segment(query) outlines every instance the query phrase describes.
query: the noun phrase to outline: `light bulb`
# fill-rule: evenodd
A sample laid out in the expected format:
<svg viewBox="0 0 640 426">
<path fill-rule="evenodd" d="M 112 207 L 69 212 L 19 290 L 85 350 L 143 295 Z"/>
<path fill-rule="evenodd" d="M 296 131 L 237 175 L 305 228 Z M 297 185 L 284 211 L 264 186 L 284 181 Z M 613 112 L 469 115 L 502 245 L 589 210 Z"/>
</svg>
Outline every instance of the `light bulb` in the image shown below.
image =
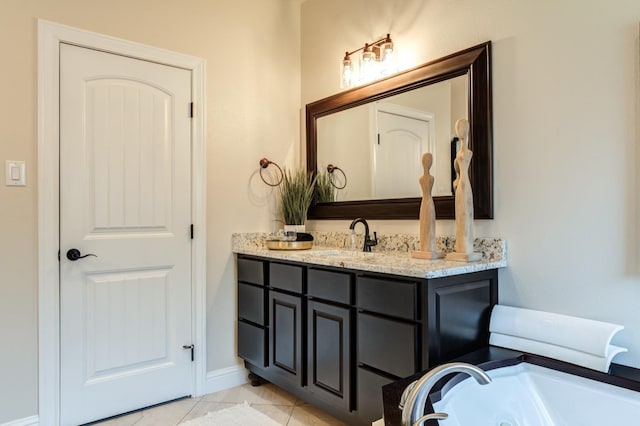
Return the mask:
<svg viewBox="0 0 640 426">
<path fill-rule="evenodd" d="M 353 75 L 352 62 L 347 51 L 344 58 L 342 62 L 341 79 L 341 88 L 348 88 L 354 85 L 353 79 Z"/>
<path fill-rule="evenodd" d="M 360 83 L 368 83 L 376 79 L 376 56 L 367 43 L 365 46 L 361 56 L 360 77 Z"/>
</svg>

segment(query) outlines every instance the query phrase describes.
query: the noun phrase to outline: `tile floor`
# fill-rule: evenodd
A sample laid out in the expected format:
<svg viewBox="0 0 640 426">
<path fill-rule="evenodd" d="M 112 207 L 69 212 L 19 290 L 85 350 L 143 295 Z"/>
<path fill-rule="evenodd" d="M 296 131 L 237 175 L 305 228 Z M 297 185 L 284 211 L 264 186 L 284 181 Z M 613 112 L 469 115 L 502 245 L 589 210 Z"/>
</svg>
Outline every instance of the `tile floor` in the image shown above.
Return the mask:
<svg viewBox="0 0 640 426">
<path fill-rule="evenodd" d="M 209 412 L 223 409 L 246 401 L 255 409 L 263 413 L 282 425 L 291 426 L 341 426 L 345 424 L 331 416 L 277 387 L 271 384 L 265 384 L 253 388 L 249 383 L 241 386 L 196 398 L 184 399 L 95 424 L 102 426 L 174 426 L 191 419 L 206 415 Z"/>
</svg>

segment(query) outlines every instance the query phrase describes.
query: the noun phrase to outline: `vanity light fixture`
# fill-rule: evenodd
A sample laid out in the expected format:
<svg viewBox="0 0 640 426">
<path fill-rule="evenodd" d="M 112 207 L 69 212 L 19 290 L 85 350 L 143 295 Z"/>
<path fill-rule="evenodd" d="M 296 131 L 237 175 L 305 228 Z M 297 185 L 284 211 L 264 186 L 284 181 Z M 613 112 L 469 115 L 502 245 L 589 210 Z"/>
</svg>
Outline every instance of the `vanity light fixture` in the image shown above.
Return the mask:
<svg viewBox="0 0 640 426">
<path fill-rule="evenodd" d="M 389 33 L 386 36 L 372 43 L 367 43 L 362 47 L 350 52 L 347 51 L 342 61 L 341 74 L 341 88 L 349 88 L 368 83 L 387 76 L 397 72 L 396 62 L 394 56 L 394 45 Z M 358 61 L 357 68 L 352 58 L 352 54 L 362 51 Z"/>
</svg>

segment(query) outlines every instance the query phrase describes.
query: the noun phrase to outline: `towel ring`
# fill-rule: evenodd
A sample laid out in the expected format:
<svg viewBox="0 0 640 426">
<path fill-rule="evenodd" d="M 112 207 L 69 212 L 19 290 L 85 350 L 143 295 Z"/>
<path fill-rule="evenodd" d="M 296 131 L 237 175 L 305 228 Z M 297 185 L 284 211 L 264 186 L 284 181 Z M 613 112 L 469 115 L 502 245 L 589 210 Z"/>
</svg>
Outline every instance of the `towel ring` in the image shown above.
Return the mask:
<svg viewBox="0 0 640 426">
<path fill-rule="evenodd" d="M 346 175 L 342 169 L 338 167 L 331 164 L 330 164 L 328 165 L 327 166 L 327 171 L 329 174 L 329 180 L 332 186 L 337 189 L 340 190 L 345 188 L 347 184 L 347 179 Z M 334 180 L 334 176 L 333 174 L 336 170 L 340 172 L 342 175 L 344 179 L 344 181 L 343 185 L 339 186 L 335 184 Z"/>
<path fill-rule="evenodd" d="M 259 162 L 260 167 L 260 171 L 259 171 L 261 179 L 263 180 L 263 182 L 269 186 L 274 187 L 279 186 L 283 179 L 283 171 L 277 163 L 271 161 L 266 158 L 262 158 Z M 278 171 L 280 176 L 276 184 L 267 181 L 263 175 L 263 169 L 265 169 L 271 164 L 272 164 L 276 167 Z"/>
</svg>

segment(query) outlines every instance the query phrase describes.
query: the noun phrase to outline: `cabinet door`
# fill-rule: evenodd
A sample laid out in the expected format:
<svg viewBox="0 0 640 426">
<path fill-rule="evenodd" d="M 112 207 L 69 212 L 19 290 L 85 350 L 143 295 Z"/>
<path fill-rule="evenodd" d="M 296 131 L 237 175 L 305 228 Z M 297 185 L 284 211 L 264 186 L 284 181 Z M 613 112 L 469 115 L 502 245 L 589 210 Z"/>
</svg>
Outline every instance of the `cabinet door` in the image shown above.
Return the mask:
<svg viewBox="0 0 640 426">
<path fill-rule="evenodd" d="M 270 330 L 269 348 L 270 352 L 269 370 L 298 385 L 303 385 L 302 362 L 302 302 L 300 297 L 289 295 L 270 290 L 269 296 Z"/>
<path fill-rule="evenodd" d="M 313 301 L 308 301 L 307 317 L 308 382 L 310 392 L 329 403 L 346 410 L 352 410 L 351 383 L 351 316 L 350 309 Z"/>
</svg>

